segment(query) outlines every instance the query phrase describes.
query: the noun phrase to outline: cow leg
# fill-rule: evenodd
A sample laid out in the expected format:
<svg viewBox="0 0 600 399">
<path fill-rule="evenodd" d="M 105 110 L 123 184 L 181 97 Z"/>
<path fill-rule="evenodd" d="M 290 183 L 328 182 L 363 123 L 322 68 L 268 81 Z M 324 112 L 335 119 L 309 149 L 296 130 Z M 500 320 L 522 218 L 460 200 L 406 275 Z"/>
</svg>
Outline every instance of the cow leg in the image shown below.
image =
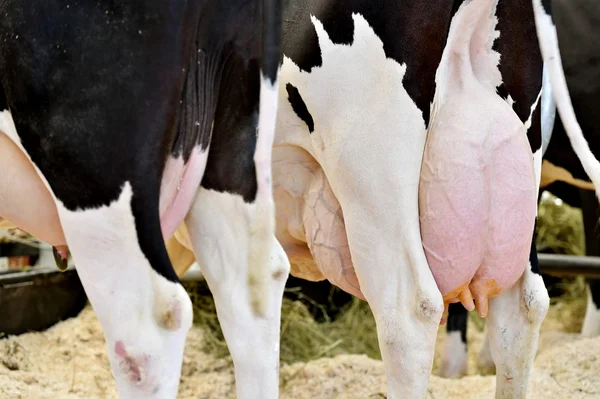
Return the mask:
<svg viewBox="0 0 600 399">
<path fill-rule="evenodd" d="M 598 223 L 598 219 L 600 215 L 600 205 L 593 191 L 580 189 L 581 205 L 586 243 L 586 255 L 591 256 L 596 256 L 600 255 L 600 231 Z M 581 336 L 590 337 L 600 335 L 600 280 L 586 279 L 587 303 L 586 312 L 581 332 Z"/>
<path fill-rule="evenodd" d="M 177 394 L 185 339 L 192 322 L 191 301 L 180 283 L 168 280 L 152 268 L 139 243 L 138 234 L 153 234 L 144 217 L 140 217 L 146 210 L 142 208 L 136 212 L 131 185 L 127 181 L 118 199 L 105 206 L 84 210 L 69 210 L 58 201 L 57 207 L 63 228 L 80 277 L 104 332 L 110 362 L 120 398 L 126 399 L 143 398 L 175 398 Z M 159 229 L 154 229 L 158 245 L 162 242 Z M 168 263 L 167 252 L 163 249 L 163 259 Z M 155 220 L 158 227 L 158 211 Z"/>
<path fill-rule="evenodd" d="M 458 303 L 449 304 L 447 326 L 446 331 L 447 331 L 443 349 L 442 361 L 440 371 L 440 376 L 447 378 L 454 378 L 466 375 L 468 359 L 467 356 L 467 335 L 468 313 L 462 304 Z"/>
<path fill-rule="evenodd" d="M 488 319 L 488 330 L 491 353 L 496 365 L 496 398 L 524 398 L 526 394 L 529 375 L 538 346 L 539 330 L 549 307 L 549 297 L 538 268 L 537 256 L 534 251 L 530 257 L 530 266 L 515 285 L 498 296 L 490 300 L 490 309 Z"/>
<path fill-rule="evenodd" d="M 585 337 L 594 337 L 600 335 L 600 280 L 594 279 L 587 279 L 586 289 L 587 293 L 587 303 L 586 312 L 581 332 L 581 335 Z"/>
<path fill-rule="evenodd" d="M 354 263 L 362 291 L 371 308 L 376 322 L 379 345 L 387 377 L 387 399 L 410 398 L 425 398 L 434 355 L 436 336 L 443 310 L 443 300 L 427 264 L 408 260 L 418 258 L 417 250 L 422 251 L 419 244 L 412 253 L 408 247 L 405 260 L 394 269 L 373 270 L 373 265 L 381 265 L 378 254 L 385 253 L 374 246 L 371 253 L 376 257 L 372 264 L 359 262 Z M 378 222 L 373 222 L 373 226 L 380 226 Z"/>
<path fill-rule="evenodd" d="M 218 318 L 234 364 L 237 392 L 237 398 L 274 399 L 278 397 L 279 379 L 279 330 L 283 292 L 290 268 L 286 254 L 275 238 L 275 225 L 271 170 L 271 158 L 278 101 L 277 83 L 279 55 L 277 51 L 277 14 L 274 2 L 265 1 L 263 36 L 263 56 L 259 74 L 245 52 L 230 54 L 223 68 L 227 71 L 220 86 L 219 97 L 212 125 L 212 136 L 206 170 L 202 182 L 186 219 L 186 224 L 198 263 L 213 294 Z M 238 24 L 248 24 L 247 18 L 242 15 Z M 238 48 L 247 46 L 244 37 Z M 258 108 L 258 122 L 255 117 Z"/>
<path fill-rule="evenodd" d="M 278 398 L 279 339 L 281 307 L 284 287 L 289 273 L 290 266 L 286 254 L 273 235 L 271 246 L 272 250 L 269 273 L 270 279 L 268 286 L 268 307 L 265 317 L 259 317 L 254 314 L 249 299 L 250 294 L 247 282 L 248 276 L 248 254 L 252 249 L 246 233 L 248 229 L 247 221 L 249 216 L 254 214 L 255 209 L 253 205 L 245 203 L 241 197 L 201 188 L 186 221 L 191 240 L 200 266 L 214 297 L 218 318 L 234 363 L 238 399 L 251 398 Z"/>
<path fill-rule="evenodd" d="M 387 395 L 389 399 L 426 397 L 428 381 L 433 361 L 437 333 L 444 308 L 442 297 L 426 260 L 420 236 L 418 215 L 417 196 L 421 152 L 414 155 L 402 154 L 390 158 L 406 160 L 408 167 L 399 167 L 390 173 L 376 161 L 378 178 L 374 178 L 350 162 L 342 165 L 352 165 L 354 169 L 348 168 L 348 172 L 336 176 L 330 180 L 333 190 L 342 193 L 338 197 L 343 210 L 349 246 L 360 288 L 372 311 L 376 322 L 379 345 L 387 377 Z M 397 170 L 403 170 L 402 181 L 398 184 L 390 184 L 398 175 Z M 370 179 L 372 183 L 361 188 L 356 182 Z M 407 151 L 417 146 L 406 145 Z M 418 163 L 413 164 L 414 158 L 418 159 Z"/>
<path fill-rule="evenodd" d="M 490 345 L 490 326 L 488 323 L 488 327 L 478 355 L 477 362 L 478 368 L 481 374 L 493 374 L 496 370 L 496 364 L 493 357 Z M 539 276 L 539 269 L 537 257 L 537 252 L 535 244 L 536 239 L 535 234 L 532 239 L 530 251 L 530 262 L 532 266 L 531 269 L 535 274 Z M 544 295 L 548 298 L 548 294 L 542 279 L 542 283 L 544 286 Z M 539 325 L 538 327 L 537 326 L 539 332 Z"/>
</svg>

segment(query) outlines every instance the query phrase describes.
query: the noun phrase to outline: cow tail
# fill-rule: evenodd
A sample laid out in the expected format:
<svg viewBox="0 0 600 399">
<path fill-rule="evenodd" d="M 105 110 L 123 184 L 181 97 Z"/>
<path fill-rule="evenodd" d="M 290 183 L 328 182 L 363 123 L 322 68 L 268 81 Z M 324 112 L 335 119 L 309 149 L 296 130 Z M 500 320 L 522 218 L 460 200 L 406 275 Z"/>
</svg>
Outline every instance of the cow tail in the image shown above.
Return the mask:
<svg viewBox="0 0 600 399">
<path fill-rule="evenodd" d="M 550 0 L 532 0 L 537 34 L 544 63 L 547 67 L 554 99 L 563 124 L 572 146 L 589 178 L 593 182 L 596 189 L 596 194 L 600 199 L 600 164 L 591 151 L 575 115 L 569 94 L 563 69 L 558 43 L 556 28 L 552 19 L 550 7 Z"/>
</svg>

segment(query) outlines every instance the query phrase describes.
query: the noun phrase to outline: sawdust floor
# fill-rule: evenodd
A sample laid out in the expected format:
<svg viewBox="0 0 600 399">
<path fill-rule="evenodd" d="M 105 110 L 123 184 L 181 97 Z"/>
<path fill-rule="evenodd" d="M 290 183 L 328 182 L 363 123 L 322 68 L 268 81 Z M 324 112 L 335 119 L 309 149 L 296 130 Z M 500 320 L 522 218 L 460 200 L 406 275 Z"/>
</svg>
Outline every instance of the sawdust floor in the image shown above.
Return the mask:
<svg viewBox="0 0 600 399">
<path fill-rule="evenodd" d="M 43 399 L 116 398 L 115 385 L 111 375 L 100 326 L 92 310 L 88 305 L 78 317 L 63 322 L 42 333 L 30 333 L 0 341 L 0 399 Z M 561 333 L 545 327 L 529 388 L 529 398 L 600 398 L 600 338 L 582 339 L 575 334 Z M 306 399 L 333 398 L 385 398 L 385 380 L 382 362 L 359 355 L 341 355 L 334 358 L 324 358 L 304 364 L 285 365 L 281 368 L 282 398 Z M 187 399 L 216 398 L 234 398 L 234 380 L 229 359 L 217 359 L 202 352 L 202 330 L 195 325 L 188 337 L 183 367 L 179 397 Z M 493 398 L 495 378 L 472 375 L 455 381 L 431 376 L 429 387 L 429 398 Z M 469 374 L 475 373 L 475 359 L 483 335 L 470 324 Z M 439 349 L 444 334 L 440 332 Z"/>
</svg>

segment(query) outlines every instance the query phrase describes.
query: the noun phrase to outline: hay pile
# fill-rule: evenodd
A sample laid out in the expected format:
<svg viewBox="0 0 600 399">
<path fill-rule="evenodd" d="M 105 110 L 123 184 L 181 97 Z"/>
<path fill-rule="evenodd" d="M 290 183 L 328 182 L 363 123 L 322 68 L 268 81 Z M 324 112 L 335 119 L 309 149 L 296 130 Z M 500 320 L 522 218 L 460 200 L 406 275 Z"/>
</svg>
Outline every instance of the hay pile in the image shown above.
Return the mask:
<svg viewBox="0 0 600 399">
<path fill-rule="evenodd" d="M 571 207 L 558 198 L 547 192 L 543 192 L 538 210 L 538 222 L 536 228 L 537 238 L 536 245 L 539 252 L 550 252 L 558 254 L 565 254 L 582 256 L 585 255 L 585 239 L 581 209 Z"/>
</svg>

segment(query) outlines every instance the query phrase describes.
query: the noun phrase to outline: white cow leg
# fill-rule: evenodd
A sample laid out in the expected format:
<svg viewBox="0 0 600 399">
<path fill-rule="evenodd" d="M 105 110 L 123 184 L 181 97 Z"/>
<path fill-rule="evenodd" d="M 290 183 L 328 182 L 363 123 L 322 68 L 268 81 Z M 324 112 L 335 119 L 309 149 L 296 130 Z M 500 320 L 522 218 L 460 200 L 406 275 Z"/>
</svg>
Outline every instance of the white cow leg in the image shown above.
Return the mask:
<svg viewBox="0 0 600 399">
<path fill-rule="evenodd" d="M 192 309 L 189 297 L 181 285 L 170 281 L 158 274 L 151 266 L 139 243 L 131 205 L 132 191 L 130 184 L 126 183 L 118 199 L 109 205 L 87 210 L 69 211 L 59 202 L 57 207 L 62 225 L 80 278 L 103 329 L 109 359 L 120 399 L 175 399 L 177 395 L 185 340 L 192 322 Z M 163 261 L 170 267 L 165 249 Z M 158 243 L 161 236 L 158 229 Z"/>
<path fill-rule="evenodd" d="M 594 337 L 600 335 L 600 280 L 588 280 L 588 284 L 586 284 L 587 298 L 587 305 L 586 312 L 581 332 L 582 337 Z"/>
<path fill-rule="evenodd" d="M 281 306 L 284 288 L 289 272 L 290 265 L 285 253 L 272 234 L 271 242 L 263 242 L 264 248 L 271 248 L 267 311 L 264 318 L 256 316 L 251 306 L 248 279 L 248 261 L 250 251 L 258 249 L 252 247 L 251 242 L 258 245 L 262 244 L 249 239 L 251 232 L 248 221 L 254 213 L 255 205 L 246 203 L 238 196 L 200 188 L 197 197 L 187 218 L 186 223 L 198 262 L 214 296 L 218 318 L 234 363 L 237 393 L 237 399 L 274 399 L 278 397 L 279 377 L 279 345 Z"/>
<path fill-rule="evenodd" d="M 387 399 L 412 398 L 425 398 L 434 355 L 436 336 L 443 310 L 443 301 L 426 263 L 416 265 L 401 262 L 394 273 L 383 273 L 373 270 L 368 277 L 358 272 L 361 288 L 372 309 L 376 322 L 380 349 L 386 372 L 388 385 Z"/>
<path fill-rule="evenodd" d="M 496 365 L 496 398 L 525 398 L 530 371 L 537 351 L 540 327 L 549 307 L 549 297 L 541 276 L 532 272 L 528 266 L 524 274 L 512 288 L 491 299 L 488 319 L 488 331 L 490 342 L 491 353 Z"/>
<path fill-rule="evenodd" d="M 387 377 L 387 399 L 425 398 L 433 361 L 437 333 L 444 307 L 442 298 L 425 258 L 420 239 L 416 208 L 412 214 L 389 218 L 389 208 L 370 209 L 368 214 L 360 207 L 344 209 L 350 247 L 361 290 L 370 306 L 376 322 L 379 345 Z M 400 208 L 409 211 L 410 207 Z"/>
</svg>

